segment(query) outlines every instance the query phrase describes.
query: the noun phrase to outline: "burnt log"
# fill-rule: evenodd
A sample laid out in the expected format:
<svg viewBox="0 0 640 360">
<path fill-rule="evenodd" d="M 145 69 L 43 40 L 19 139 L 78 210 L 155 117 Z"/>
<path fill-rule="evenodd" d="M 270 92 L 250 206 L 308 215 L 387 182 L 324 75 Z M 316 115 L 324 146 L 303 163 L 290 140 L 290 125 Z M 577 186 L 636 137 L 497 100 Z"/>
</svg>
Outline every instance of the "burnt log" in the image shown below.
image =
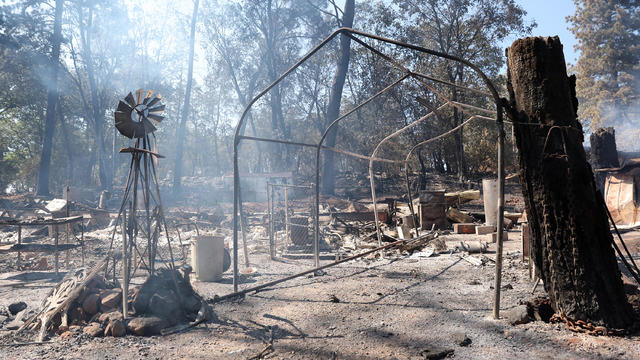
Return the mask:
<svg viewBox="0 0 640 360">
<path fill-rule="evenodd" d="M 531 37 L 517 40 L 507 50 L 509 103 L 508 114 L 513 121 L 515 138 L 519 154 L 519 176 L 522 186 L 532 239 L 533 258 L 537 275 L 542 279 L 555 311 L 571 319 L 587 321 L 612 328 L 628 328 L 633 322 L 632 309 L 627 301 L 612 244 L 612 237 L 603 201 L 595 186 L 592 170 L 587 160 L 583 144 L 584 134 L 576 115 L 578 103 L 575 94 L 575 76 L 568 77 L 561 44 L 558 37 Z"/>
<path fill-rule="evenodd" d="M 608 127 L 598 129 L 590 135 L 590 143 L 591 147 L 590 152 L 590 158 L 593 169 L 615 168 L 619 167 L 619 162 L 615 139 L 615 131 L 613 127 Z M 595 174 L 596 188 L 604 194 L 604 186 L 606 178 L 606 173 L 602 172 L 596 172 Z"/>
</svg>

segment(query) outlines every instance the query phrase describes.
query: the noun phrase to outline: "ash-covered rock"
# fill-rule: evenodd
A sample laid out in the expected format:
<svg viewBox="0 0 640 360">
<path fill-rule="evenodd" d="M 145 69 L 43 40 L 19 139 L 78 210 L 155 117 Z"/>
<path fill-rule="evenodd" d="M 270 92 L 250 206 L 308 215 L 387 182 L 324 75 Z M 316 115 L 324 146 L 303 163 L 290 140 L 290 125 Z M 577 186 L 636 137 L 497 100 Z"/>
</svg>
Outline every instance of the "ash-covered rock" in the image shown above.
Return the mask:
<svg viewBox="0 0 640 360">
<path fill-rule="evenodd" d="M 157 317 L 166 321 L 170 327 L 179 323 L 194 321 L 203 302 L 203 300 L 195 291 L 192 287 L 189 280 L 190 267 L 186 267 L 177 271 L 172 271 L 169 269 L 162 269 L 155 274 L 148 277 L 146 281 L 136 290 L 132 302 L 132 306 L 135 316 L 140 316 Z"/>
</svg>

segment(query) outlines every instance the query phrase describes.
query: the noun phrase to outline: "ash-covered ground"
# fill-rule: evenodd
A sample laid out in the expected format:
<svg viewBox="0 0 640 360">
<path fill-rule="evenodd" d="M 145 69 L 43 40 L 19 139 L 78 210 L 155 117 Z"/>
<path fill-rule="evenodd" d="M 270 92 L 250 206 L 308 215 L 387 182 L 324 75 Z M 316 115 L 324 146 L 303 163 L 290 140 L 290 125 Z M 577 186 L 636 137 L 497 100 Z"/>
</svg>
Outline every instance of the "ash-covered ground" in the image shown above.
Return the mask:
<svg viewBox="0 0 640 360">
<path fill-rule="evenodd" d="M 411 254 L 392 248 L 327 269 L 324 275 L 300 277 L 243 297 L 211 304 L 214 315 L 211 320 L 180 333 L 164 336 L 93 337 L 84 333 L 80 327 L 67 331 L 65 335 L 52 333 L 44 344 L 29 344 L 35 339 L 31 333 L 16 334 L 15 328 L 22 320 L 8 312 L 9 305 L 22 301 L 28 306 L 19 314 L 23 319 L 36 312 L 49 291 L 57 282 L 52 270 L 53 255 L 23 255 L 23 270 L 16 271 L 16 253 L 0 254 L 0 327 L 0 352 L 2 358 L 109 359 L 149 358 L 156 359 L 190 358 L 213 359 L 418 359 L 428 358 L 493 359 L 547 358 L 560 359 L 637 359 L 640 355 L 640 337 L 638 333 L 621 336 L 596 336 L 572 332 L 565 325 L 534 321 L 519 325 L 510 324 L 523 316 L 526 301 L 544 295 L 543 285 L 538 286 L 532 295 L 534 280 L 529 278 L 527 262 L 522 259 L 520 230 L 517 226 L 510 230 L 505 244 L 501 294 L 501 320 L 492 317 L 495 269 L 495 244 L 490 243 L 485 253 L 469 255 L 482 263 L 478 266 L 462 258 L 468 254 L 460 250 L 460 242 L 486 241 L 486 236 L 454 234 L 446 231 L 437 235 L 438 249 L 429 257 L 429 251 L 418 251 Z M 278 254 L 277 261 L 270 260 L 268 240 L 262 228 L 256 226 L 248 238 L 250 267 L 245 267 L 243 253 L 240 248 L 240 290 L 313 268 L 313 262 L 309 257 Z M 106 227 L 85 232 L 87 265 L 92 265 L 107 253 L 113 228 Z M 346 234 L 342 244 L 331 244 L 334 248 L 322 254 L 321 265 L 335 260 L 336 247 L 344 257 L 375 247 L 377 243 L 373 237 L 364 239 Z M 227 271 L 220 282 L 192 282 L 194 289 L 206 300 L 233 292 L 231 271 Z M 180 234 L 186 259 L 182 257 L 175 231 L 171 232 L 177 265 L 190 258 L 189 240 L 197 235 L 195 228 L 186 227 Z M 231 242 L 227 216 L 217 227 L 201 223 L 198 232 L 223 235 L 228 246 Z M 632 253 L 639 253 L 640 231 L 631 231 L 623 234 Z M 70 255 L 70 267 L 80 267 L 80 251 L 74 249 Z M 134 287 L 144 282 L 147 273 L 140 269 L 132 281 Z M 3 242 L 11 241 L 16 233 L 6 227 L 0 234 Z M 638 299 L 637 289 L 629 281 L 630 299 Z M 61 253 L 60 260 L 64 265 L 65 255 Z M 258 205 L 251 210 L 260 213 Z"/>
</svg>

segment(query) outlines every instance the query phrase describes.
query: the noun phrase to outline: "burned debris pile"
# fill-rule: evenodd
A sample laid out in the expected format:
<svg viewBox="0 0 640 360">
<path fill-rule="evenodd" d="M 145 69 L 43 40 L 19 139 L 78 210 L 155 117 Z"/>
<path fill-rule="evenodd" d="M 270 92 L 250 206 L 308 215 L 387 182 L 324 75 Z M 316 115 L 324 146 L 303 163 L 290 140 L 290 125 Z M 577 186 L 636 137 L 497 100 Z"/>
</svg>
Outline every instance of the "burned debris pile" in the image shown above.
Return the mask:
<svg viewBox="0 0 640 360">
<path fill-rule="evenodd" d="M 466 184 L 452 181 L 445 176 L 430 175 L 430 182 L 433 189 L 420 191 L 416 199 L 411 200 L 404 196 L 393 196 L 394 192 L 387 193 L 375 206 L 365 197 L 358 200 L 349 200 L 334 196 L 322 196 L 319 205 L 319 232 L 318 256 L 326 260 L 333 258 L 337 260 L 358 257 L 361 253 L 368 252 L 362 260 L 417 258 L 434 256 L 440 253 L 459 253 L 465 261 L 476 266 L 496 264 L 494 259 L 480 253 L 493 253 L 496 240 L 496 210 L 485 210 L 496 208 L 496 191 L 482 186 L 482 182 Z M 248 225 L 248 231 L 241 233 L 242 241 L 249 240 L 249 254 L 265 252 L 267 244 L 272 258 L 302 259 L 314 256 L 314 219 L 312 199 L 296 188 L 313 188 L 307 185 L 275 184 L 269 183 L 266 213 L 263 203 L 249 202 L 244 205 L 243 218 L 240 223 Z M 510 196 L 507 200 L 509 212 L 505 212 L 503 238 L 507 239 L 509 230 L 526 231 L 526 216 L 521 198 Z M 380 222 L 381 236 L 378 240 L 375 221 L 375 211 Z M 399 241 L 405 243 L 373 252 L 369 251 Z M 512 183 L 508 185 L 511 192 L 519 192 L 519 185 Z M 495 188 L 497 180 L 486 180 Z M 416 216 L 411 214 L 412 206 Z M 514 240 L 523 236 L 514 236 Z M 487 205 L 487 197 L 491 198 Z M 347 190 L 356 187 L 352 185 Z"/>
<path fill-rule="evenodd" d="M 180 331 L 205 320 L 211 313 L 209 308 L 200 295 L 195 292 L 189 281 L 189 274 L 191 270 L 188 266 L 176 271 L 163 269 L 148 277 L 144 283 L 130 292 L 126 299 L 131 310 L 125 318 L 122 313 L 122 291 L 120 287 L 106 281 L 102 275 L 106 261 L 102 261 L 89 271 L 84 269 L 69 273 L 50 293 L 43 301 L 41 310 L 25 322 L 19 331 L 30 330 L 38 332 L 38 341 L 42 341 L 50 334 L 57 334 L 66 337 L 82 332 L 93 337 L 108 336 L 119 337 L 131 334 L 145 336 Z"/>
</svg>

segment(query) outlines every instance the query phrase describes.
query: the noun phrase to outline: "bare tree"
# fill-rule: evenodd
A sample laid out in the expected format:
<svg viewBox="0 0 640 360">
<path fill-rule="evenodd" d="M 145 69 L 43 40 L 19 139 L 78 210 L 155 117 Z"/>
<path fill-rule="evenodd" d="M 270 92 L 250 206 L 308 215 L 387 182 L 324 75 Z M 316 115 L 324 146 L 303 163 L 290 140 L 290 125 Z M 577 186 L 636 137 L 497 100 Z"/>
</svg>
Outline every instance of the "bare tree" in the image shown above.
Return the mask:
<svg viewBox="0 0 640 360">
<path fill-rule="evenodd" d="M 327 112 L 325 127 L 329 125 L 339 117 L 343 89 L 349 65 L 350 55 L 350 38 L 343 34 L 340 39 L 340 52 L 334 78 L 331 89 Z M 328 194 L 333 194 L 335 187 L 335 176 L 336 170 L 333 158 L 334 158 L 333 152 L 327 151 L 324 156 L 323 181 L 322 192 Z M 341 22 L 341 26 L 351 28 L 353 24 L 355 9 L 355 0 L 345 0 L 344 10 Z M 335 147 L 337 128 L 334 127 L 327 135 L 326 141 L 326 145 L 330 147 Z"/>
<path fill-rule="evenodd" d="M 230 79 L 242 107 L 246 106 L 257 88 L 264 87 L 278 78 L 288 67 L 292 65 L 306 46 L 305 41 L 323 36 L 326 29 L 319 9 L 326 3 L 322 0 L 293 1 L 289 0 L 244 0 L 209 9 L 213 16 L 207 16 L 207 34 L 218 55 L 224 60 L 227 70 L 225 75 Z M 265 128 L 253 122 L 263 118 L 256 113 L 249 114 L 246 122 L 253 130 L 270 130 L 270 137 L 290 139 L 292 135 L 292 122 L 289 110 L 296 99 L 295 86 L 289 78 L 273 87 L 265 97 L 268 111 L 263 114 L 268 126 Z M 264 167 L 258 166 L 262 170 L 280 170 L 291 168 L 294 151 L 289 147 L 273 143 L 268 145 L 269 150 Z M 255 144 L 259 149 L 265 145 Z"/>
<path fill-rule="evenodd" d="M 174 194 L 179 194 L 181 190 L 181 183 L 183 159 L 184 146 L 186 126 L 190 108 L 190 100 L 193 77 L 194 48 L 195 46 L 195 34 L 198 10 L 199 0 L 195 0 L 191 22 L 190 42 L 189 51 L 188 68 L 187 81 L 180 125 L 178 130 L 177 141 L 178 141 L 174 168 L 173 190 Z"/>
<path fill-rule="evenodd" d="M 47 96 L 47 105 L 43 146 L 41 154 L 38 174 L 37 195 L 48 195 L 50 191 L 49 188 L 49 183 L 51 160 L 53 136 L 54 136 L 56 115 L 55 114 L 56 104 L 58 100 L 58 90 L 57 85 L 61 38 L 61 25 L 64 0 L 56 0 L 54 27 L 52 39 L 52 45 Z"/>
<path fill-rule="evenodd" d="M 240 43 L 234 39 L 226 36 L 226 33 L 231 30 L 227 24 L 231 21 L 233 23 L 241 21 L 236 18 L 239 14 L 227 8 L 216 8 L 215 11 L 221 11 L 221 13 L 214 13 L 215 16 L 206 16 L 204 20 L 208 42 L 215 50 L 215 54 L 209 54 L 209 58 L 210 66 L 216 67 L 222 64 L 226 71 L 226 76 L 230 80 L 239 103 L 242 108 L 246 107 L 249 101 L 254 94 L 260 77 L 264 71 L 265 63 L 265 57 L 261 56 L 254 59 L 256 61 L 249 61 L 244 53 L 243 48 L 252 46 L 247 42 Z M 262 161 L 263 157 L 262 146 L 259 142 L 256 145 L 258 152 L 256 170 L 263 171 Z M 247 116 L 249 125 L 251 128 L 253 136 L 257 136 L 255 121 L 250 111 Z M 239 78 L 239 74 L 245 76 L 249 81 L 243 82 Z M 251 68 L 252 63 L 258 64 Z M 222 75 L 220 72 L 216 71 L 217 75 Z M 239 37 L 243 38 L 247 35 L 242 35 Z M 219 114 L 219 106 L 217 110 Z M 216 54 L 219 59 L 216 59 Z"/>
<path fill-rule="evenodd" d="M 78 3 L 79 25 L 79 29 L 82 46 L 82 54 L 84 61 L 89 87 L 91 112 L 92 126 L 94 134 L 96 147 L 96 156 L 98 164 L 98 175 L 101 188 L 110 188 L 112 183 L 112 178 L 108 177 L 105 167 L 105 151 L 103 129 L 104 115 L 103 108 L 99 100 L 98 93 L 98 88 L 94 66 L 94 62 L 91 45 L 91 37 L 94 13 L 94 8 L 89 6 L 85 24 L 84 11 L 81 3 Z"/>
</svg>

